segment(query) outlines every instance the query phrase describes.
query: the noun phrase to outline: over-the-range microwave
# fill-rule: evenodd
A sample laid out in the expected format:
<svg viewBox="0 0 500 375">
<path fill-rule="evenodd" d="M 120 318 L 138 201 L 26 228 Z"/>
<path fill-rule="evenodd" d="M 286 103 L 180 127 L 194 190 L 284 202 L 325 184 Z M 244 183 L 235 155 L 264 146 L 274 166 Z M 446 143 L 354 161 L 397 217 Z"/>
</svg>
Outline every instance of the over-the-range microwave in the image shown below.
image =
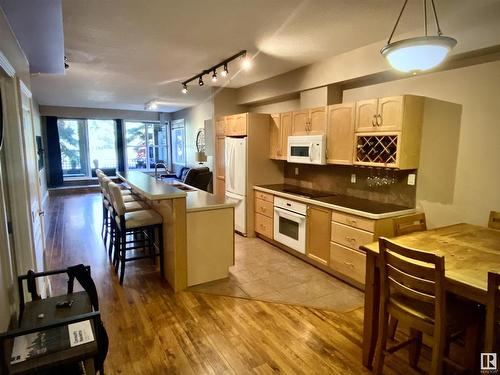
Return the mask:
<svg viewBox="0 0 500 375">
<path fill-rule="evenodd" d="M 316 164 L 321 165 L 326 164 L 326 135 L 305 135 L 303 136 L 288 136 L 288 152 L 287 161 L 293 163 Z"/>
</svg>

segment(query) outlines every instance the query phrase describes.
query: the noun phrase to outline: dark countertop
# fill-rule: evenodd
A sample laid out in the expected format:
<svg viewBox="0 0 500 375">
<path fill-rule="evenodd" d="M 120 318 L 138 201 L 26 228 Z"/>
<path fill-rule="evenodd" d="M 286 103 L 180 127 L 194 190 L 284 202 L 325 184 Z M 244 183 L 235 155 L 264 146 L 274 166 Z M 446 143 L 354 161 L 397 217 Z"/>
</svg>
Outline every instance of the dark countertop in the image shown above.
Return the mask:
<svg viewBox="0 0 500 375">
<path fill-rule="evenodd" d="M 259 185 L 258 187 L 276 192 L 298 197 L 299 198 L 305 198 L 309 201 L 313 201 L 320 202 L 335 206 L 342 207 L 351 210 L 367 213 L 373 215 L 382 215 L 411 210 L 415 208 L 373 201 L 366 199 L 360 198 L 328 192 L 323 192 L 315 190 L 303 188 L 297 186 L 284 184 L 274 184 L 272 185 Z"/>
</svg>

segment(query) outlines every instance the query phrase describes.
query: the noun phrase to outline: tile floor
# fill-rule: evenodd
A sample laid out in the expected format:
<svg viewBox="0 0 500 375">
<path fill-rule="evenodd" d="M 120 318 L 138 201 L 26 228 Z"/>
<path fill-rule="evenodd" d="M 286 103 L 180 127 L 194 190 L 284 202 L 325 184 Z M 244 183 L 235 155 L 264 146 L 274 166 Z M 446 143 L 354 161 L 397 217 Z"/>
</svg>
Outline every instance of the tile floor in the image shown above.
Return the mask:
<svg viewBox="0 0 500 375">
<path fill-rule="evenodd" d="M 235 265 L 230 268 L 230 274 L 229 278 L 191 287 L 190 291 L 267 301 L 294 304 L 340 312 L 347 312 L 363 306 L 364 294 L 360 291 L 320 270 L 258 238 L 247 238 L 235 235 Z"/>
</svg>

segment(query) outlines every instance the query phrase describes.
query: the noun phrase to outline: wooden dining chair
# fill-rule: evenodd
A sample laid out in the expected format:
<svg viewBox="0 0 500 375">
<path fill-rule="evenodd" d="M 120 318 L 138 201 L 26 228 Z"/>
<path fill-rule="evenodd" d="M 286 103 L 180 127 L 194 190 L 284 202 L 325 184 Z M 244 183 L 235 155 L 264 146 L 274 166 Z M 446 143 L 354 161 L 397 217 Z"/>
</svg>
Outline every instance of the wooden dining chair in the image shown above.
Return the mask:
<svg viewBox="0 0 500 375">
<path fill-rule="evenodd" d="M 498 211 L 491 211 L 489 217 L 488 227 L 492 229 L 495 229 L 500 230 L 500 212 Z"/>
<path fill-rule="evenodd" d="M 414 214 L 398 217 L 393 219 L 393 224 L 394 236 L 399 236 L 419 231 L 423 231 L 427 230 L 426 219 L 425 213 L 418 213 Z M 389 332 L 388 334 L 391 339 L 394 339 L 397 330 L 398 322 L 396 318 L 391 318 L 389 325 Z"/>
<path fill-rule="evenodd" d="M 461 331 L 478 329 L 480 319 L 477 315 L 473 306 L 447 298 L 445 290 L 445 265 L 444 258 L 434 254 L 401 246 L 384 238 L 379 238 L 380 257 L 379 257 L 381 290 L 379 324 L 379 339 L 375 355 L 374 374 L 382 374 L 385 356 L 409 345 L 409 361 L 411 366 L 416 367 L 418 363 L 423 333 L 432 337 L 433 341 L 432 355 L 429 373 L 433 375 L 442 374 L 444 360 L 451 362 L 445 356 L 448 339 Z M 410 327 L 410 339 L 387 349 L 388 327 L 389 317 L 394 317 Z M 466 350 L 478 351 L 477 340 L 469 340 L 466 344 Z M 473 368 L 474 362 L 465 366 Z"/>
<path fill-rule="evenodd" d="M 485 352 L 491 353 L 500 351 L 500 277 L 500 273 L 488 272 L 488 288 L 487 311 L 486 321 L 485 344 Z"/>
<path fill-rule="evenodd" d="M 393 221 L 394 236 L 399 236 L 411 233 L 418 231 L 423 231 L 427 230 L 425 213 L 415 213 L 417 214 L 408 215 L 394 218 Z"/>
</svg>

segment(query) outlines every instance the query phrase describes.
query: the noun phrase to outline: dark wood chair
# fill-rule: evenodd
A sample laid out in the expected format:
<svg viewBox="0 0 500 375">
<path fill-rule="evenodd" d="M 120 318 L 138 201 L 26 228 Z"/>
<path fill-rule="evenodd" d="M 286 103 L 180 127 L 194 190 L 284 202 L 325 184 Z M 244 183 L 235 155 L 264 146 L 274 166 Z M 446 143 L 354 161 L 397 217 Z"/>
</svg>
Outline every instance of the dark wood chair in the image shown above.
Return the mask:
<svg viewBox="0 0 500 375">
<path fill-rule="evenodd" d="M 489 217 L 488 227 L 492 229 L 495 229 L 500 230 L 500 212 L 496 211 L 491 211 Z"/>
<path fill-rule="evenodd" d="M 488 272 L 488 290 L 487 313 L 486 321 L 485 344 L 485 352 L 491 353 L 500 351 L 500 278 L 500 274 L 492 272 Z"/>
<path fill-rule="evenodd" d="M 415 213 L 417 214 L 408 215 L 397 217 L 393 219 L 393 228 L 395 237 L 419 231 L 423 231 L 427 230 L 426 219 L 425 213 Z M 391 339 L 394 339 L 398 324 L 397 319 L 391 318 L 389 325 L 389 332 L 388 334 Z"/>
<path fill-rule="evenodd" d="M 438 375 L 443 373 L 443 362 L 451 362 L 445 355 L 450 338 L 460 332 L 470 330 L 465 337 L 474 337 L 474 332 L 477 340 L 469 340 L 465 343 L 467 351 L 478 352 L 478 344 L 477 335 L 480 318 L 474 306 L 447 297 L 445 290 L 445 266 L 444 257 L 440 257 L 434 254 L 401 246 L 384 238 L 379 238 L 380 254 L 380 276 L 381 288 L 379 326 L 379 339 L 375 355 L 374 374 L 382 374 L 385 356 L 409 345 L 409 361 L 411 366 L 416 367 L 418 363 L 423 333 L 432 337 L 433 341 L 432 355 L 429 374 Z M 387 349 L 388 327 L 389 317 L 393 317 L 410 327 L 410 339 Z M 474 369 L 477 364 L 471 355 L 471 362 L 461 366 L 452 362 L 457 367 Z"/>
</svg>

